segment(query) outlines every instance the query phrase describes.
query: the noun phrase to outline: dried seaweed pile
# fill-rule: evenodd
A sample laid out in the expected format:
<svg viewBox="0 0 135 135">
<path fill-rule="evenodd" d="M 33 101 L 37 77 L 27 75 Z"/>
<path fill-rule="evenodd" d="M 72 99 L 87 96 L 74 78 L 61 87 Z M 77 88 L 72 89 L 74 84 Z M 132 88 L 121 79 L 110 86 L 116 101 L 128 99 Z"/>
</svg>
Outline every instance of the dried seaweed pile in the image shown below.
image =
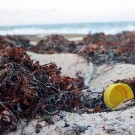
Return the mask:
<svg viewBox="0 0 135 135">
<path fill-rule="evenodd" d="M 46 39 L 39 41 L 39 42 L 36 46 L 31 48 L 31 51 L 38 53 L 45 53 L 49 54 L 58 53 L 65 53 L 69 52 L 72 53 L 76 50 L 76 46 L 75 42 L 67 40 L 64 36 L 60 35 L 54 35 L 56 34 L 48 36 L 47 35 Z"/>
<path fill-rule="evenodd" d="M 48 116 L 50 117 L 57 113 L 61 110 L 69 111 L 73 111 L 75 107 L 79 104 L 82 93 L 81 90 L 83 86 L 83 82 L 81 80 L 59 75 L 61 68 L 57 68 L 56 64 L 52 63 L 40 66 L 38 62 L 33 62 L 23 49 L 19 48 L 8 48 L 4 50 L 0 50 L 0 134 L 13 130 L 16 130 L 17 124 L 20 118 L 25 118 L 29 120 L 38 116 L 44 119 Z"/>
<path fill-rule="evenodd" d="M 124 32 L 119 34 L 113 35 L 106 35 L 103 33 L 90 34 L 85 37 L 84 38 L 79 44 L 86 44 L 87 46 L 82 49 L 78 51 L 79 54 L 87 58 L 89 62 L 90 61 L 98 65 L 106 63 L 116 63 L 114 62 L 130 63 L 135 64 L 135 33 L 133 32 Z"/>
<path fill-rule="evenodd" d="M 23 47 L 26 50 L 32 51 L 36 53 L 45 53 L 49 54 L 60 53 L 76 53 L 80 55 L 85 57 L 88 61 L 92 61 L 93 63 L 98 65 L 106 63 L 115 63 L 119 62 L 126 63 L 130 63 L 135 64 L 135 33 L 133 32 L 123 32 L 118 34 L 112 35 L 106 35 L 103 33 L 101 33 L 89 34 L 80 41 L 78 43 L 76 42 L 67 40 L 64 36 L 60 35 L 52 35 L 45 37 L 47 38 L 42 40 L 35 46 L 31 46 L 28 39 L 26 39 L 20 36 L 1 36 L 0 39 L 0 48 L 3 49 L 9 46 L 11 47 L 15 46 L 19 47 Z"/>
<path fill-rule="evenodd" d="M 0 36 L 0 49 L 5 49 L 7 47 L 13 47 L 13 46 L 25 48 L 29 48 L 31 45 L 30 46 L 30 41 L 27 39 L 21 36 L 12 36 L 6 35 L 8 36 Z"/>
<path fill-rule="evenodd" d="M 106 35 L 103 33 L 88 34 L 88 35 L 84 37 L 81 41 L 77 42 L 67 40 L 64 36 L 58 35 L 53 35 L 47 36 L 47 38 L 43 40 L 39 41 L 39 43 L 35 46 L 30 48 L 29 50 L 34 52 L 37 53 L 45 53 L 49 54 L 60 53 L 76 53 L 80 55 L 85 57 L 88 61 L 91 61 L 96 64 L 99 65 L 106 63 L 115 63 L 119 62 L 124 63 L 130 63 L 135 64 L 135 33 L 133 32 L 123 32 L 118 34 L 112 35 Z"/>
</svg>

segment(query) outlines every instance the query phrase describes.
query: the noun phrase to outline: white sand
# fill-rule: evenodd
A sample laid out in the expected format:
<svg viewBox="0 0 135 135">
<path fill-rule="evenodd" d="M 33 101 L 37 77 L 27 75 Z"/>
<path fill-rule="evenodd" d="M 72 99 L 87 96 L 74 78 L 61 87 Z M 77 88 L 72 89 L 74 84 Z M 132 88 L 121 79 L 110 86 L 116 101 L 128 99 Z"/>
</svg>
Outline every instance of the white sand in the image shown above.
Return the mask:
<svg viewBox="0 0 135 135">
<path fill-rule="evenodd" d="M 44 127 L 38 135 L 63 135 L 65 131 L 70 129 L 70 127 L 74 126 L 74 124 L 77 124 L 83 126 L 89 126 L 88 130 L 81 134 L 92 135 L 108 135 L 110 130 L 114 130 L 114 135 L 115 134 L 120 135 L 126 135 L 130 134 L 134 135 L 135 133 L 135 107 L 122 111 L 113 112 L 105 113 L 85 114 L 80 115 L 72 113 L 62 112 L 61 113 L 65 116 L 64 119 L 54 123 L 56 124 Z M 111 80 L 114 80 L 128 78 L 132 78 L 135 74 L 135 65 L 125 64 L 117 64 L 112 66 L 108 66 L 104 65 L 97 68 L 97 72 L 98 77 L 94 76 L 93 80 L 91 81 L 89 85 L 92 90 L 97 91 L 102 91 L 107 85 L 111 83 Z M 51 56 L 43 55 L 33 55 L 32 53 L 28 53 L 32 55 L 32 58 L 37 59 L 39 58 L 40 62 L 43 64 L 49 61 L 46 60 L 48 59 L 55 62 L 63 68 L 64 75 L 65 74 L 70 75 L 74 74 L 73 77 L 76 73 L 72 70 L 76 64 L 73 67 L 73 68 L 68 70 L 69 65 L 72 65 L 78 59 L 71 55 L 55 55 Z M 35 135 L 34 129 L 31 123 L 35 124 L 35 123 L 34 119 L 28 126 L 24 128 L 24 132 L 28 135 Z M 85 65 L 79 65 L 80 69 L 86 71 L 85 68 L 88 69 L 86 63 L 81 63 Z M 64 121 L 68 121 L 66 122 L 71 126 L 67 128 L 64 128 Z M 20 131 L 18 131 L 13 133 L 9 133 L 9 135 L 19 135 Z M 55 121 L 57 121 L 58 117 L 55 117 Z M 115 131 L 116 129 L 117 131 L 116 133 Z M 58 59 L 61 58 L 61 60 Z M 71 134 L 70 132 L 69 135 Z"/>
<path fill-rule="evenodd" d="M 88 71 L 89 70 L 88 67 L 89 64 L 87 64 L 87 61 L 82 57 L 75 54 L 49 54 L 51 55 L 43 54 L 36 54 L 31 52 L 27 52 L 30 56 L 31 54 L 31 58 L 35 60 L 39 60 L 41 65 L 46 64 L 47 64 L 51 62 L 55 62 L 57 65 L 57 66 L 62 68 L 62 75 L 67 75 L 72 77 L 76 77 L 76 73 L 79 72 L 81 72 L 81 76 L 84 76 Z"/>
<path fill-rule="evenodd" d="M 93 79 L 89 84 L 90 89 L 92 90 L 101 91 L 101 89 L 106 88 L 107 85 L 113 83 L 113 81 L 115 81 L 119 79 L 131 78 L 135 77 L 135 65 L 127 64 L 116 64 L 114 65 L 103 65 L 98 67 L 96 72 L 93 77 Z"/>
</svg>

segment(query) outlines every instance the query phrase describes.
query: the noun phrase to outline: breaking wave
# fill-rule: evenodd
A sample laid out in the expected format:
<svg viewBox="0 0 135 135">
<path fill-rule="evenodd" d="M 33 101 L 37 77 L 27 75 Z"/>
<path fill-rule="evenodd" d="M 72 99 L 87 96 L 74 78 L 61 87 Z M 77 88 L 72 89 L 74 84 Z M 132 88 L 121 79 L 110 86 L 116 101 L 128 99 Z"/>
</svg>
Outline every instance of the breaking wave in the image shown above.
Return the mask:
<svg viewBox="0 0 135 135">
<path fill-rule="evenodd" d="M 85 23 L 63 24 L 59 24 L 43 25 L 39 25 L 15 26 L 10 26 L 0 27 L 0 35 L 4 35 L 8 34 L 13 35 L 27 35 L 44 34 L 78 34 L 87 34 L 91 32 L 92 33 L 103 32 L 107 34 L 115 34 L 124 31 L 135 31 L 135 22 L 116 22 L 114 23 Z"/>
</svg>

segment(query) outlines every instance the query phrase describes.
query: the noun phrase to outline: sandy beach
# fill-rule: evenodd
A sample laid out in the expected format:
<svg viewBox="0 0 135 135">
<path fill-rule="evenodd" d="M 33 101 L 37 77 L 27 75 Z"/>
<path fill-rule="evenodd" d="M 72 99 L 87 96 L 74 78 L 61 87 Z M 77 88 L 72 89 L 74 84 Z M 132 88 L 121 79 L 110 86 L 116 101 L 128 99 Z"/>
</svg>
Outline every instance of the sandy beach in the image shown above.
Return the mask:
<svg viewBox="0 0 135 135">
<path fill-rule="evenodd" d="M 0 87 L 0 135 L 135 135 L 135 0 L 59 0 L 0 0 Z"/>
<path fill-rule="evenodd" d="M 106 112 L 97 113 L 93 114 L 89 114 L 85 113 L 80 115 L 75 113 L 61 112 L 61 115 L 65 118 L 60 120 L 59 121 L 59 116 L 54 116 L 55 125 L 50 125 L 43 127 L 38 135 L 70 135 L 75 133 L 76 132 L 72 129 L 75 128 L 75 129 L 79 126 L 83 128 L 84 132 L 79 134 L 86 135 L 106 135 L 115 134 L 119 135 L 124 134 L 124 135 L 129 134 L 134 134 L 135 130 L 135 114 L 134 116 L 135 107 L 130 108 L 122 111 Z M 114 81 L 118 79 L 130 78 L 134 77 L 135 69 L 135 65 L 129 64 L 117 64 L 113 65 L 104 65 L 96 67 L 96 72 L 95 72 L 93 77 L 89 83 L 89 86 L 91 90 L 95 92 L 97 91 L 101 91 L 105 89 L 107 85 L 111 84 L 113 80 Z M 91 76 L 92 70 L 91 72 L 89 68 L 90 64 L 86 64 L 88 63 L 82 58 L 75 55 L 67 54 L 63 54 L 45 55 L 28 52 L 34 60 L 39 60 L 41 64 L 45 64 L 47 62 L 56 62 L 63 69 L 62 71 L 64 75 L 68 75 L 75 76 L 77 70 L 79 66 L 82 71 L 83 69 L 83 77 L 87 76 Z M 25 128 L 24 126 L 23 132 L 28 135 L 36 135 L 34 125 L 36 124 L 36 120 L 32 120 Z M 21 133 L 21 129 L 17 131 L 9 133 L 8 135 L 18 135 Z M 73 65 L 74 65 L 72 70 L 71 68 L 71 70 L 66 67 Z M 70 126 L 68 127 L 64 127 L 66 121 Z M 44 121 L 39 124 L 44 125 Z M 83 62 L 81 62 L 77 64 L 78 60 Z M 88 80 L 88 77 L 84 79 Z M 60 59 L 58 58 L 61 57 Z"/>
<path fill-rule="evenodd" d="M 133 43 L 135 42 L 134 38 L 135 34 L 134 32 L 125 32 L 115 35 L 107 35 L 103 33 L 99 33 L 86 35 L 77 34 L 61 35 L 31 35 L 13 36 L 1 37 L 1 41 L 4 48 L 7 44 L 15 44 L 19 46 L 21 45 L 26 49 L 26 53 L 31 56 L 34 61 L 38 61 L 42 65 L 50 63 L 56 63 L 58 69 L 61 68 L 61 77 L 68 76 L 74 78 L 81 78 L 84 82 L 85 86 L 88 86 L 87 90 L 83 90 L 83 94 L 86 94 L 88 90 L 96 93 L 100 93 L 106 90 L 107 86 L 114 83 L 117 79 L 126 79 L 135 77 L 134 52 L 134 48 Z M 46 121 L 38 122 L 38 124 L 42 125 L 42 129 L 40 129 L 40 133 L 36 133 L 35 128 L 37 123 L 37 119 L 32 119 L 27 126 L 25 120 L 20 119 L 18 124 L 17 131 L 13 132 L 9 132 L 8 135 L 22 135 L 22 133 L 28 135 L 86 135 L 109 135 L 114 134 L 119 135 L 124 134 L 122 135 L 134 134 L 135 130 L 135 114 L 134 116 L 135 106 L 128 107 L 133 102 L 129 101 L 121 104 L 115 110 L 107 112 L 100 110 L 97 113 L 93 112 L 88 113 L 85 111 L 82 113 L 72 112 L 60 111 L 60 115 L 53 115 L 52 119 L 54 123 L 49 125 Z M 31 47 L 35 47 L 35 51 L 28 49 Z M 125 106 L 125 109 L 120 109 Z M 49 51 L 52 49 L 51 53 Z M 19 51 L 21 52 L 21 48 Z"/>
</svg>

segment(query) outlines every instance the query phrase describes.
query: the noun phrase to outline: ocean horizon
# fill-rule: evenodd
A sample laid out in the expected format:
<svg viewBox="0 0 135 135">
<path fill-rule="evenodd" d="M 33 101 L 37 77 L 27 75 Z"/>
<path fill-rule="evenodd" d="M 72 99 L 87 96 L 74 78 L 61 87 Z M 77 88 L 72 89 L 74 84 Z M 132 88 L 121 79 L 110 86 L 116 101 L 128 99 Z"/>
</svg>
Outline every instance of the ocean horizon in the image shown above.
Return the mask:
<svg viewBox="0 0 135 135">
<path fill-rule="evenodd" d="M 17 26 L 19 25 L 13 26 L 0 26 L 0 35 L 8 35 L 6 34 L 13 35 L 31 35 L 46 34 L 44 35 L 51 34 L 82 34 L 95 33 L 104 32 L 106 34 L 114 34 L 119 33 L 123 31 L 134 31 L 135 29 L 135 21 L 131 22 L 111 22 L 87 23 L 78 23 L 54 24 L 30 25 L 23 25 Z"/>
</svg>

